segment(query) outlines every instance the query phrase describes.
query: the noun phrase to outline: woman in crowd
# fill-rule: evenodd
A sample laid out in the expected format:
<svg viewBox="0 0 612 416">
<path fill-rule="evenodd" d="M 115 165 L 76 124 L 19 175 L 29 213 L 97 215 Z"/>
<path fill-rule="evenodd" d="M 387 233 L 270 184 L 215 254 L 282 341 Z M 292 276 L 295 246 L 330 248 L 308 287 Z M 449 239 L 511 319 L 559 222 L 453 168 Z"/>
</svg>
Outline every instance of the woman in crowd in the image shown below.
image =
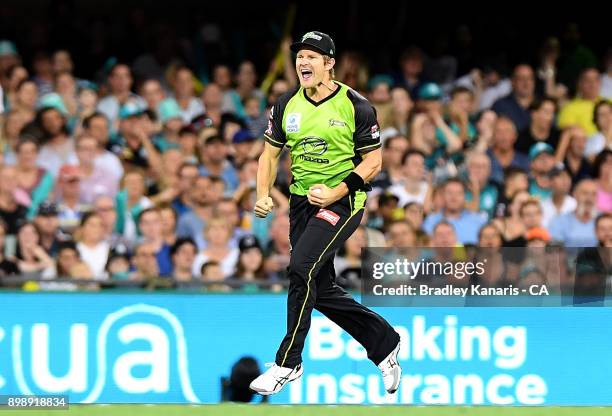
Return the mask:
<svg viewBox="0 0 612 416">
<path fill-rule="evenodd" d="M 608 149 L 605 149 L 597 155 L 594 162 L 593 169 L 593 173 L 596 178 L 598 186 L 597 195 L 597 209 L 601 212 L 612 212 L 612 150 Z"/>
<path fill-rule="evenodd" d="M 55 263 L 53 259 L 49 256 L 40 244 L 40 235 L 34 224 L 30 222 L 24 222 L 19 227 L 17 233 L 17 239 L 16 254 L 17 264 L 20 274 L 30 277 L 39 278 L 48 278 L 52 277 L 54 273 Z"/>
<path fill-rule="evenodd" d="M 237 263 L 235 272 L 231 278 L 225 280 L 232 288 L 250 289 L 258 290 L 258 283 L 266 283 L 267 277 L 264 268 L 264 258 L 262 249 L 256 237 L 249 235 L 240 239 L 238 246 L 240 252 Z"/>
<path fill-rule="evenodd" d="M 213 217 L 207 222 L 204 230 L 204 234 L 207 245 L 205 249 L 196 256 L 193 265 L 193 275 L 200 275 L 202 265 L 207 262 L 214 261 L 219 263 L 225 277 L 231 276 L 235 269 L 239 255 L 239 250 L 236 248 L 231 248 L 229 243 L 232 235 L 232 231 L 226 219 L 219 217 Z"/>
<path fill-rule="evenodd" d="M 135 244 L 138 236 L 137 225 L 137 219 L 142 211 L 153 206 L 151 200 L 145 195 L 146 189 L 145 182 L 145 178 L 142 172 L 134 170 L 125 174 L 122 180 L 122 190 L 117 196 L 116 206 L 117 214 L 117 230 L 124 237 L 126 242 L 131 245 Z"/>
<path fill-rule="evenodd" d="M 37 165 L 39 146 L 37 142 L 29 137 L 18 142 L 16 146 L 16 163 L 15 168 L 17 175 L 17 191 L 16 196 L 20 204 L 29 207 L 28 212 L 28 218 L 32 218 L 35 214 L 40 204 L 47 199 L 53 190 L 54 182 L 53 176 L 43 168 Z"/>
<path fill-rule="evenodd" d="M 106 280 L 108 277 L 105 270 L 110 250 L 110 245 L 104 238 L 104 230 L 102 218 L 96 213 L 91 212 L 84 215 L 82 218 L 80 227 L 77 233 L 77 248 L 83 261 L 89 268 L 95 280 Z"/>
</svg>

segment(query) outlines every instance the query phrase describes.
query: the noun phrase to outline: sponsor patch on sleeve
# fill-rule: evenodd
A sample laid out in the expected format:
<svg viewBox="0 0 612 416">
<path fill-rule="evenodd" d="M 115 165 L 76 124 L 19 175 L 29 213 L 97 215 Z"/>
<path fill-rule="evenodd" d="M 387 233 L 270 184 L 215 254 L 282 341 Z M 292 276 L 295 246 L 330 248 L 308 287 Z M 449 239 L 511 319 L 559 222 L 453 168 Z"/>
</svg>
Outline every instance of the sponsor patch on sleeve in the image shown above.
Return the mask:
<svg viewBox="0 0 612 416">
<path fill-rule="evenodd" d="M 336 225 L 340 218 L 340 216 L 332 211 L 325 209 L 321 208 L 316 215 L 316 217 L 326 221 L 334 226 Z"/>
</svg>

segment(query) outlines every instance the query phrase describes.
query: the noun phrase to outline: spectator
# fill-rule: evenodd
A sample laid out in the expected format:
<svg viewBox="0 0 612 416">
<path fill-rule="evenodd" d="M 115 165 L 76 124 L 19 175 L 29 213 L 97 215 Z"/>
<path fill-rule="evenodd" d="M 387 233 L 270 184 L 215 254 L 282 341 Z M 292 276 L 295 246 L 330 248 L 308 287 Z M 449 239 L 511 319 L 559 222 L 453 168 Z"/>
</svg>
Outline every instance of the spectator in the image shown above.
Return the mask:
<svg viewBox="0 0 612 416">
<path fill-rule="evenodd" d="M 157 113 L 160 103 L 166 98 L 165 93 L 161 84 L 158 79 L 146 79 L 141 85 L 140 90 L 140 94 L 144 100 L 146 104 L 146 108 L 151 110 Z M 192 120 L 187 120 L 186 123 L 190 122 Z"/>
<path fill-rule="evenodd" d="M 383 142 L 383 167 L 381 171 L 372 182 L 373 188 L 378 188 L 377 193 L 393 185 L 401 185 L 404 178 L 404 167 L 403 162 L 405 155 L 409 148 L 410 144 L 407 138 L 401 135 L 393 135 Z"/>
<path fill-rule="evenodd" d="M 160 212 L 158 208 L 151 207 L 144 210 L 138 215 L 138 227 L 142 235 L 142 241 L 150 247 L 154 251 L 160 276 L 165 277 L 172 275 L 172 263 L 170 253 L 171 246 L 164 241 L 163 228 Z"/>
<path fill-rule="evenodd" d="M 18 84 L 15 93 L 15 97 L 11 106 L 11 112 L 19 114 L 28 122 L 33 120 L 35 116 L 36 105 L 39 94 L 38 87 L 34 81 L 25 79 Z"/>
<path fill-rule="evenodd" d="M 541 99 L 535 99 L 529 107 L 530 119 L 529 125 L 520 132 L 515 147 L 518 151 L 526 154 L 532 147 L 535 143 L 542 142 L 546 143 L 554 149 L 558 146 L 560 136 L 560 132 L 554 125 L 556 110 L 556 103 L 554 99 L 545 97 Z"/>
<path fill-rule="evenodd" d="M 253 288 L 257 289 L 257 284 L 266 283 L 267 277 L 264 268 L 264 259 L 262 249 L 257 239 L 254 236 L 248 235 L 240 239 L 238 244 L 239 254 L 234 274 L 230 278 L 226 280 L 233 288 L 237 288 L 246 289 Z"/>
<path fill-rule="evenodd" d="M 410 96 L 409 92 L 403 87 L 395 87 L 390 91 L 391 99 L 391 115 L 393 127 L 398 131 L 400 135 L 405 136 L 409 134 L 410 130 L 410 119 L 412 115 L 412 111 L 414 107 L 414 103 Z"/>
<path fill-rule="evenodd" d="M 175 70 L 173 82 L 172 84 L 174 95 L 173 99 L 178 105 L 182 119 L 185 124 L 190 123 L 193 118 L 204 113 L 204 108 L 200 99 L 195 96 L 194 74 L 190 69 L 184 66 L 181 66 Z"/>
<path fill-rule="evenodd" d="M 165 243 L 171 246 L 175 243 L 176 239 L 176 235 L 177 215 L 173 208 L 168 205 L 163 205 L 159 207 L 159 212 L 161 220 L 162 227 L 162 231 L 163 239 Z"/>
<path fill-rule="evenodd" d="M 17 91 L 19 86 L 25 81 L 29 79 L 29 71 L 23 66 L 17 64 L 10 67 L 4 72 L 0 76 L 5 76 L 6 81 L 1 83 L 4 88 L 4 97 L 3 104 L 6 104 L 6 110 L 13 110 L 17 99 Z M 37 93 L 37 88 L 34 96 L 36 99 Z M 35 103 L 35 98 L 34 100 L 33 106 Z"/>
<path fill-rule="evenodd" d="M 417 235 L 414 227 L 411 222 L 407 221 L 398 220 L 391 223 L 387 228 L 386 236 L 390 247 L 399 248 L 417 247 Z M 361 260 L 359 264 L 359 268 L 361 264 Z M 358 258 L 361 258 L 360 254 Z"/>
<path fill-rule="evenodd" d="M 360 287 L 361 277 L 362 249 L 368 246 L 367 235 L 365 227 L 359 226 L 350 238 L 345 242 L 343 247 L 338 252 L 333 261 L 333 265 L 336 273 L 336 283 L 340 286 L 347 289 L 355 289 Z"/>
<path fill-rule="evenodd" d="M 223 91 L 217 83 L 211 83 L 206 86 L 202 94 L 202 100 L 205 110 L 205 115 L 204 119 L 208 125 L 206 127 L 212 127 L 219 128 L 221 123 L 223 113 L 224 113 L 223 105 L 224 99 Z"/>
<path fill-rule="evenodd" d="M 530 182 L 529 191 L 530 194 L 540 199 L 548 198 L 551 194 L 550 185 L 550 178 L 549 174 L 555 164 L 554 154 L 554 150 L 551 146 L 544 142 L 540 142 L 533 145 L 529 152 L 529 157 L 532 177 Z"/>
<path fill-rule="evenodd" d="M 597 195 L 597 209 L 601 212 L 612 213 L 612 150 L 607 149 L 599 153 L 594 162 L 593 171 L 596 176 L 597 186 L 598 184 Z"/>
<path fill-rule="evenodd" d="M 565 168 L 561 165 L 556 165 L 549 173 L 551 189 L 551 195 L 541 201 L 543 216 L 542 223 L 544 227 L 548 228 L 552 220 L 558 216 L 569 213 L 574 211 L 576 207 L 576 200 L 570 195 L 571 183 L 571 177 Z"/>
<path fill-rule="evenodd" d="M 258 146 L 257 138 L 248 130 L 243 129 L 234 134 L 232 142 L 233 144 L 233 157 L 235 166 L 241 166 L 244 162 L 257 156 L 261 151 L 261 146 Z"/>
<path fill-rule="evenodd" d="M 466 200 L 468 209 L 474 212 L 485 212 L 490 219 L 495 216 L 499 197 L 503 191 L 499 184 L 490 179 L 491 167 L 491 162 L 489 158 L 485 153 L 476 152 L 472 152 L 467 155 L 465 164 L 467 173 Z"/>
<path fill-rule="evenodd" d="M 399 201 L 398 197 L 390 193 L 386 192 L 378 195 L 378 208 L 376 212 L 377 215 L 368 222 L 368 226 L 372 228 L 376 228 L 382 231 L 384 231 L 390 222 L 397 220 L 401 214 L 401 209 L 398 209 Z"/>
<path fill-rule="evenodd" d="M 256 88 L 257 75 L 253 63 L 249 61 L 243 61 L 239 67 L 236 76 L 236 88 L 225 93 L 223 101 L 223 110 L 234 114 L 243 119 L 246 118 L 246 112 L 242 102 L 248 97 L 255 97 L 259 100 L 259 104 L 261 111 L 265 106 L 265 97 L 261 90 Z"/>
<path fill-rule="evenodd" d="M 35 225 L 30 222 L 25 222 L 20 225 L 17 231 L 16 260 L 19 271 L 24 277 L 41 278 L 49 278 L 53 276 L 54 261 L 46 252 L 40 244 L 40 235 Z"/>
<path fill-rule="evenodd" d="M 217 176 L 224 180 L 226 191 L 231 194 L 236 190 L 239 182 L 237 173 L 235 169 L 227 159 L 229 150 L 227 145 L 223 138 L 215 135 L 206 139 L 201 149 L 201 154 L 202 166 L 200 169 L 200 175 L 205 176 Z"/>
<path fill-rule="evenodd" d="M 134 104 L 144 109 L 145 103 L 142 98 L 131 92 L 133 80 L 130 68 L 125 64 L 121 63 L 117 63 L 109 70 L 108 81 L 108 85 L 110 94 L 100 100 L 98 104 L 98 110 L 107 117 L 111 124 L 111 128 L 116 129 L 116 122 L 119 117 L 120 108 L 129 103 Z"/>
<path fill-rule="evenodd" d="M 191 196 L 191 192 L 194 188 L 196 180 L 199 176 L 199 170 L 196 164 L 188 162 L 180 166 L 178 173 L 177 195 L 171 203 L 172 207 L 179 218 L 191 210 L 193 203 Z"/>
<path fill-rule="evenodd" d="M 41 96 L 53 92 L 53 68 L 50 56 L 46 53 L 41 51 L 36 52 L 32 62 L 33 71 L 34 73 L 32 78 L 38 87 Z"/>
<path fill-rule="evenodd" d="M 501 184 L 504 180 L 504 170 L 510 167 L 516 167 L 528 172 L 529 167 L 529 162 L 527 157 L 522 153 L 516 151 L 514 147 L 517 139 L 517 130 L 512 120 L 504 116 L 500 116 L 495 122 L 493 136 L 493 142 L 491 148 L 487 151 L 488 155 L 491 160 L 491 179 Z"/>
<path fill-rule="evenodd" d="M 470 146 L 476 141 L 477 131 L 469 118 L 474 111 L 474 94 L 468 87 L 454 87 L 450 94 L 451 99 L 448 106 L 448 114 L 446 122 L 454 133 L 461 139 L 462 143 L 466 144 Z"/>
<path fill-rule="evenodd" d="M 438 85 L 433 83 L 427 83 L 422 85 L 419 91 L 419 100 L 416 107 L 422 112 L 416 115 L 413 120 L 411 135 L 412 143 L 414 149 L 422 151 L 426 156 L 426 166 L 430 169 L 437 167 L 441 167 L 447 164 L 449 158 L 457 157 L 464 144 L 456 133 L 455 134 L 445 122 L 442 116 L 442 91 Z"/>
<path fill-rule="evenodd" d="M 230 67 L 226 65 L 220 64 L 213 67 L 212 83 L 208 85 L 214 84 L 223 92 L 229 91 L 232 86 L 232 73 Z"/>
<path fill-rule="evenodd" d="M 94 277 L 88 265 L 82 261 L 76 244 L 72 241 L 66 241 L 59 244 L 57 251 L 57 259 L 54 277 L 59 278 L 89 279 L 93 279 Z M 60 286 L 62 290 L 74 290 L 78 287 L 72 284 Z"/>
<path fill-rule="evenodd" d="M 553 239 L 563 243 L 567 247 L 592 247 L 596 245 L 595 229 L 594 224 L 596 212 L 597 188 L 597 183 L 590 179 L 584 179 L 576 185 L 574 192 L 574 197 L 577 203 L 576 210 L 570 213 L 561 215 L 552 220 L 550 224 L 550 232 Z"/>
<path fill-rule="evenodd" d="M 280 280 L 285 277 L 287 268 L 289 264 L 291 245 L 289 241 L 289 218 L 286 212 L 277 212 L 272 221 L 269 231 L 270 240 L 267 247 L 264 251 L 265 257 L 265 265 L 266 273 L 270 273 L 275 278 Z"/>
<path fill-rule="evenodd" d="M 424 221 L 423 228 L 429 236 L 433 234 L 434 228 L 439 222 L 446 221 L 450 223 L 456 231 L 458 241 L 463 244 L 475 244 L 478 238 L 477 235 L 480 228 L 486 221 L 486 217 L 469 211 L 465 207 L 465 188 L 462 182 L 457 179 L 450 179 L 445 182 L 443 190 L 443 197 L 444 205 L 441 212 L 430 214 Z"/>
<path fill-rule="evenodd" d="M 54 85 L 54 91 L 58 94 L 66 108 L 68 117 L 72 118 L 78 116 L 78 107 L 77 86 L 75 78 L 70 72 L 63 71 L 55 74 Z"/>
<path fill-rule="evenodd" d="M 108 242 L 110 247 L 114 248 L 120 245 L 125 246 L 125 242 L 122 236 L 117 233 L 116 230 L 117 221 L 118 217 L 115 204 L 115 199 L 104 195 L 96 198 L 93 202 L 92 212 L 95 212 L 102 220 L 104 240 Z"/>
<path fill-rule="evenodd" d="M 612 150 L 612 101 L 603 100 L 595 105 L 594 112 L 594 123 L 597 129 L 597 132 L 589 137 L 585 149 L 585 156 L 592 161 L 598 153 L 605 149 Z"/>
<path fill-rule="evenodd" d="M 40 122 L 44 137 L 44 144 L 40 150 L 38 157 L 38 165 L 42 167 L 56 177 L 62 165 L 77 164 L 77 158 L 74 149 L 74 143 L 73 139 L 69 137 L 65 117 L 59 109 L 52 107 L 45 107 L 38 111 L 37 118 Z"/>
<path fill-rule="evenodd" d="M 417 232 L 421 231 L 421 227 L 424 219 L 424 214 L 423 205 L 416 202 L 413 202 L 406 204 L 404 208 L 405 218 L 413 227 Z"/>
<path fill-rule="evenodd" d="M 522 169 L 514 167 L 510 167 L 504 170 L 504 183 L 503 192 L 499 197 L 498 204 L 495 215 L 497 217 L 502 217 L 506 215 L 507 208 L 516 194 L 521 191 L 527 192 L 529 188 L 529 177 L 526 171 Z"/>
<path fill-rule="evenodd" d="M 16 161 L 15 168 L 17 176 L 17 187 L 15 195 L 20 204 L 28 207 L 28 218 L 33 218 L 40 204 L 48 198 L 53 189 L 54 183 L 54 177 L 42 167 L 37 166 L 38 153 L 39 147 L 36 141 L 30 138 L 26 138 L 19 141 L 16 146 Z"/>
<path fill-rule="evenodd" d="M 412 46 L 405 50 L 400 57 L 400 68 L 401 72 L 397 84 L 407 89 L 410 93 L 411 99 L 416 100 L 418 91 L 422 84 L 421 73 L 423 72 L 424 60 L 422 51 L 417 47 Z"/>
<path fill-rule="evenodd" d="M 581 180 L 591 177 L 592 169 L 589 162 L 584 156 L 586 141 L 586 135 L 583 129 L 579 127 L 573 127 L 564 131 L 558 148 L 556 154 L 556 158 L 558 162 L 562 162 L 566 167 L 572 178 L 572 187 Z"/>
<path fill-rule="evenodd" d="M 22 114 L 13 111 L 3 114 L 4 123 L 0 131 L 0 149 L 2 153 L 5 165 L 14 165 L 16 162 L 16 147 L 21 138 L 29 138 L 26 134 L 20 135 L 21 132 L 27 121 Z"/>
<path fill-rule="evenodd" d="M 433 227 L 431 240 L 430 245 L 433 248 L 449 248 L 458 246 L 459 244 L 455 230 L 452 224 L 443 220 L 442 220 Z"/>
<path fill-rule="evenodd" d="M 506 211 L 504 216 L 500 218 L 496 218 L 493 223 L 501 232 L 505 247 L 523 247 L 526 245 L 526 241 L 524 237 L 526 229 L 523 221 L 520 216 L 520 207 L 530 198 L 529 193 L 525 190 L 521 190 L 514 193 L 510 203 L 507 206 Z"/>
<path fill-rule="evenodd" d="M 480 228 L 478 236 L 478 246 L 481 248 L 493 248 L 498 249 L 503 246 L 503 238 L 501 233 L 497 226 L 492 223 L 488 223 Z"/>
<path fill-rule="evenodd" d="M 43 202 L 39 207 L 34 218 L 34 224 L 39 232 L 40 236 L 40 244 L 50 256 L 55 257 L 58 252 L 58 248 L 62 241 L 66 241 L 69 237 L 60 231 L 59 213 L 57 205 L 51 202 Z"/>
<path fill-rule="evenodd" d="M 577 96 L 563 107 L 559 113 L 558 122 L 559 127 L 563 129 L 573 126 L 577 126 L 584 130 L 588 136 L 595 134 L 597 131 L 593 116 L 595 106 L 599 100 L 599 96 L 601 85 L 600 75 L 599 71 L 595 68 L 590 67 L 583 70 L 580 75 L 578 82 L 578 92 Z"/>
<path fill-rule="evenodd" d="M 101 113 L 96 112 L 87 117 L 83 121 L 84 134 L 95 138 L 97 142 L 95 157 L 95 166 L 102 168 L 118 182 L 120 181 L 124 173 L 123 167 L 120 160 L 115 154 L 108 150 L 109 146 L 109 136 L 110 132 L 108 119 Z"/>
<path fill-rule="evenodd" d="M 197 154 L 198 146 L 198 137 L 197 132 L 193 126 L 189 125 L 190 126 L 183 126 L 178 134 L 178 144 L 184 161 L 190 163 L 194 164 L 198 163 L 198 158 Z"/>
<path fill-rule="evenodd" d="M 129 280 L 138 281 L 147 281 L 156 277 L 159 276 L 158 263 L 155 261 L 156 257 L 155 249 L 147 243 L 140 243 L 135 247 L 132 259 L 133 270 L 129 275 Z"/>
<path fill-rule="evenodd" d="M 118 231 L 130 245 L 136 242 L 138 234 L 136 225 L 138 217 L 142 211 L 154 205 L 149 198 L 145 196 L 146 187 L 144 175 L 139 171 L 133 171 L 125 174 L 122 183 L 122 191 L 118 194 L 116 199 L 117 225 L 116 227 Z"/>
<path fill-rule="evenodd" d="M 398 184 L 394 185 L 389 188 L 389 192 L 396 196 L 399 201 L 398 206 L 402 207 L 411 202 L 417 202 L 423 205 L 430 189 L 429 183 L 425 180 L 426 174 L 424 153 L 414 150 L 409 150 L 404 155 L 402 161 L 402 181 Z"/>
<path fill-rule="evenodd" d="M 205 290 L 213 292 L 226 292 L 230 290 L 228 286 L 222 283 L 226 280 L 222 267 L 220 263 L 216 261 L 209 261 L 201 265 L 200 274 L 200 278 L 205 284 Z"/>
<path fill-rule="evenodd" d="M 240 240 L 248 234 L 244 229 L 240 228 L 241 221 L 239 209 L 233 198 L 226 197 L 219 200 L 216 204 L 214 210 L 215 216 L 224 218 L 231 228 L 232 234 L 231 233 L 230 247 L 237 247 Z"/>
<path fill-rule="evenodd" d="M 79 164 L 80 190 L 80 201 L 87 205 L 91 205 L 96 198 L 103 195 L 113 198 L 117 195 L 119 184 L 116 177 L 102 165 L 95 163 L 97 158 L 98 142 L 95 137 L 86 134 L 79 137 L 76 144 L 76 151 Z"/>
<path fill-rule="evenodd" d="M 519 209 L 519 214 L 520 218 L 523 223 L 526 230 L 526 236 L 533 229 L 542 229 L 542 221 L 543 217 L 542 210 L 539 200 L 531 198 L 526 201 L 522 203 Z"/>
<path fill-rule="evenodd" d="M 19 269 L 17 265 L 10 254 L 4 254 L 9 250 L 6 246 L 8 240 L 7 237 L 8 227 L 6 223 L 0 218 L 0 278 L 7 276 L 14 275 L 19 273 Z M 12 240 L 13 242 L 16 240 Z"/>
<path fill-rule="evenodd" d="M 168 98 L 161 102 L 158 108 L 159 116 L 162 126 L 162 132 L 156 138 L 155 142 L 156 146 L 162 153 L 169 149 L 175 149 L 180 147 L 179 142 L 179 133 L 183 126 L 183 117 L 179 106 L 174 99 Z"/>
<path fill-rule="evenodd" d="M 257 96 L 251 96 L 244 99 L 245 119 L 245 123 L 251 135 L 255 137 L 262 137 L 267 127 L 269 116 L 261 107 L 260 100 Z"/>
<path fill-rule="evenodd" d="M 110 245 L 105 239 L 103 222 L 101 217 L 95 213 L 90 212 L 83 215 L 78 233 L 78 239 L 77 248 L 83 261 L 90 269 L 95 280 L 106 280 L 108 277 L 105 270 L 110 251 Z"/>
<path fill-rule="evenodd" d="M 158 175 L 163 173 L 161 170 L 162 161 L 159 153 L 153 144 L 145 128 L 145 123 L 143 110 L 135 104 L 130 103 L 122 107 L 119 113 L 120 136 L 117 142 L 112 146 L 112 150 L 121 160 L 126 169 L 134 168 L 149 169 Z"/>
<path fill-rule="evenodd" d="M 530 115 L 528 109 L 535 98 L 535 82 L 533 69 L 528 64 L 519 64 L 514 69 L 512 77 L 512 92 L 505 97 L 500 99 L 493 104 L 492 108 L 498 115 L 507 117 L 511 119 L 517 130 L 520 131 L 528 127 L 530 120 Z"/>
<path fill-rule="evenodd" d="M 131 267 L 130 258 L 125 250 L 111 250 L 108 261 L 106 267 L 106 271 L 109 276 L 111 280 L 122 281 L 129 280 L 130 274 L 130 269 Z M 155 264 L 156 267 L 156 262 L 150 262 Z"/>
<path fill-rule="evenodd" d="M 217 217 L 213 217 L 206 223 L 204 231 L 204 236 L 206 240 L 206 248 L 197 255 L 194 261 L 192 272 L 197 275 L 201 269 L 202 265 L 212 260 L 219 263 L 223 272 L 223 277 L 229 277 L 234 272 L 240 251 L 236 248 L 231 248 L 229 243 L 231 236 L 231 227 L 223 218 Z"/>
<path fill-rule="evenodd" d="M 96 84 L 84 80 L 78 87 L 77 103 L 78 109 L 77 119 L 75 125 L 75 132 L 80 133 L 81 131 L 84 120 L 97 112 L 98 94 L 98 88 Z"/>
<path fill-rule="evenodd" d="M 599 246 L 604 247 L 610 249 L 612 248 L 612 213 L 604 213 L 599 215 L 596 219 L 595 224 L 595 231 Z"/>
<path fill-rule="evenodd" d="M 220 197 L 214 189 L 219 187 L 214 185 L 220 181 L 218 178 L 213 179 L 209 177 L 202 176 L 198 176 L 194 181 L 190 194 L 191 206 L 191 210 L 183 214 L 179 219 L 177 226 L 177 237 L 189 237 L 193 239 L 201 250 L 206 247 L 206 242 L 203 236 L 203 231 L 206 223 L 213 215 L 213 210 L 216 203 Z"/>
<path fill-rule="evenodd" d="M 79 224 L 84 213 L 89 211 L 89 206 L 81 203 L 80 190 L 80 174 L 78 166 L 74 165 L 63 165 L 59 171 L 58 178 L 55 190 L 55 201 L 58 205 L 60 225 L 61 230 L 66 233 L 71 233 Z"/>
<path fill-rule="evenodd" d="M 14 235 L 17 233 L 18 224 L 26 217 L 27 212 L 27 208 L 19 203 L 15 197 L 15 192 L 17 188 L 17 172 L 14 167 L 4 166 L 0 168 L 0 218 L 7 226 L 7 234 Z"/>
<path fill-rule="evenodd" d="M 172 277 L 178 282 L 189 282 L 193 280 L 195 275 L 193 273 L 193 265 L 197 252 L 197 247 L 194 241 L 190 238 L 178 238 L 172 246 L 170 251 L 172 262 Z"/>
</svg>

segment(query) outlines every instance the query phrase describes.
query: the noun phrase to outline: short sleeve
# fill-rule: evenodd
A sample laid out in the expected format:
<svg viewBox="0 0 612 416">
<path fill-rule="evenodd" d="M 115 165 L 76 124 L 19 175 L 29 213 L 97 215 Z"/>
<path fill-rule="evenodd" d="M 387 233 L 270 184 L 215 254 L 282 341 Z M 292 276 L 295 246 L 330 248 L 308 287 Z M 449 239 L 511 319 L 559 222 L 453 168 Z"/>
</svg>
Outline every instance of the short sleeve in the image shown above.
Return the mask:
<svg viewBox="0 0 612 416">
<path fill-rule="evenodd" d="M 277 102 L 271 109 L 267 127 L 264 133 L 264 137 L 267 142 L 276 147 L 281 148 L 285 146 L 286 140 L 286 136 L 284 130 L 283 132 L 282 123 L 284 106 L 281 106 L 281 102 Z"/>
<path fill-rule="evenodd" d="M 355 111 L 355 131 L 353 136 L 355 151 L 362 154 L 367 153 L 381 147 L 380 134 L 380 130 L 376 116 L 376 111 L 372 105 L 364 98 L 355 94 L 353 100 Z"/>
</svg>

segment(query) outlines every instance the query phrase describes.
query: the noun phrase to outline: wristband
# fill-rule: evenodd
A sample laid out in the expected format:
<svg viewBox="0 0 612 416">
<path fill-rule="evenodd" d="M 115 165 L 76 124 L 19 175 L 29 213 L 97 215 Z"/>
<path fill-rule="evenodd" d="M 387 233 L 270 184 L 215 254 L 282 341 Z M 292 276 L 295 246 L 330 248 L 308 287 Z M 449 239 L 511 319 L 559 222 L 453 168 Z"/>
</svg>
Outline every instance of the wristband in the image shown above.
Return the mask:
<svg viewBox="0 0 612 416">
<path fill-rule="evenodd" d="M 365 183 L 362 177 L 353 171 L 348 176 L 343 179 L 343 181 L 346 185 L 349 191 L 349 193 L 353 193 L 360 190 L 364 189 Z"/>
</svg>

